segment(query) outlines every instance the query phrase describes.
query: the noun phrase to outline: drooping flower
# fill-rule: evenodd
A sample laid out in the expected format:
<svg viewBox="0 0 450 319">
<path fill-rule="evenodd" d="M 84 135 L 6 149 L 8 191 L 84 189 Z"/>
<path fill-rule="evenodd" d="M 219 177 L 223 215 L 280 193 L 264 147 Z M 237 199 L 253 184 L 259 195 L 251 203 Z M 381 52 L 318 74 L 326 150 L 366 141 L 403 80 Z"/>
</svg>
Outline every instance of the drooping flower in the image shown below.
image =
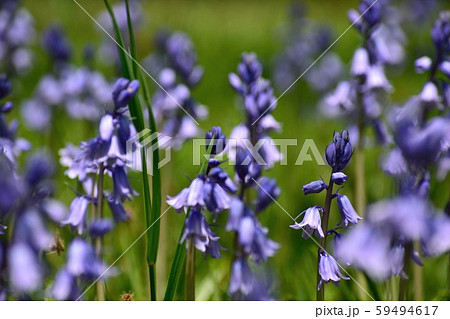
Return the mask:
<svg viewBox="0 0 450 319">
<path fill-rule="evenodd" d="M 338 208 L 342 218 L 342 224 L 346 227 L 347 227 L 349 223 L 357 224 L 359 220 L 363 219 L 357 214 L 350 201 L 346 195 L 342 195 L 338 193 L 337 196 L 337 200 Z"/>
<path fill-rule="evenodd" d="M 313 206 L 304 211 L 304 217 L 301 223 L 296 223 L 290 227 L 294 229 L 303 229 L 302 237 L 306 239 L 310 238 L 314 232 L 317 237 L 322 238 L 324 237 L 324 233 L 322 229 L 321 222 L 321 216 L 322 208 L 319 206 Z"/>
<path fill-rule="evenodd" d="M 321 252 L 319 255 L 319 272 L 321 279 L 317 288 L 319 291 L 322 285 L 331 281 L 335 286 L 338 286 L 340 282 L 340 279 L 349 280 L 350 278 L 346 276 L 342 275 L 342 274 L 336 261 L 333 257 L 325 252 Z"/>
<path fill-rule="evenodd" d="M 210 257 L 216 258 L 220 258 L 220 251 L 215 249 L 211 249 L 217 242 L 219 238 L 212 231 L 207 223 L 205 218 L 203 214 L 197 209 L 193 208 L 190 212 L 186 219 L 185 224 L 185 229 L 180 241 L 181 243 L 185 241 L 187 245 L 190 239 L 192 240 L 196 248 L 202 252 L 206 253 L 207 252 L 213 253 Z"/>
</svg>

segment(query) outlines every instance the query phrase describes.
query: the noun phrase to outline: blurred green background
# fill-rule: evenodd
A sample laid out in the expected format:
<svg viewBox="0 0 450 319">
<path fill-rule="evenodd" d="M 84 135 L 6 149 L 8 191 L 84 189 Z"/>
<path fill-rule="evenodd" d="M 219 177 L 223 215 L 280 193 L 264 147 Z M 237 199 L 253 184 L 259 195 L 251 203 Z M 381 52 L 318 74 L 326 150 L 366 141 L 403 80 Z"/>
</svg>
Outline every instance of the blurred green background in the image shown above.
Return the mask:
<svg viewBox="0 0 450 319">
<path fill-rule="evenodd" d="M 235 71 L 242 52 L 254 51 L 264 64 L 264 78 L 272 78 L 274 56 L 283 49 L 282 28 L 289 21 L 288 9 L 291 2 L 280 0 L 231 1 L 143 0 L 145 18 L 137 32 L 138 57 L 143 58 L 154 50 L 152 39 L 158 29 L 164 28 L 183 31 L 191 37 L 198 53 L 199 63 L 205 70 L 204 78 L 193 93 L 197 100 L 209 108 L 209 118 L 200 123 L 203 130 L 220 124 L 227 135 L 243 120 L 243 113 L 237 96 L 228 84 L 227 74 Z M 298 139 L 298 145 L 289 147 L 288 166 L 277 165 L 266 174 L 277 179 L 282 190 L 279 203 L 293 216 L 314 204 L 323 204 L 323 194 L 304 196 L 300 186 L 322 176 L 326 178 L 329 174 L 328 168 L 308 161 L 301 166 L 293 165 L 305 139 L 313 139 L 322 153 L 330 141 L 333 131 L 345 128 L 345 123 L 323 119 L 317 111 L 318 97 L 301 79 L 290 91 L 279 100 L 274 117 L 283 124 L 283 132 L 272 137 Z M 314 300 L 317 246 L 312 242 L 303 240 L 300 232 L 288 228 L 292 221 L 277 205 L 273 205 L 261 215 L 262 224 L 269 228 L 269 236 L 281 244 L 281 249 L 264 267 L 272 276 L 274 298 L 284 300 Z M 83 11 L 71 0 L 25 0 L 24 4 L 33 15 L 39 36 L 46 27 L 55 22 L 62 25 L 73 45 L 76 63 L 82 64 L 82 49 L 87 43 L 100 44 L 105 35 Z M 197 300 L 227 300 L 232 239 L 232 235 L 224 231 L 227 215 L 224 211 L 212 229 L 221 237 L 221 244 L 227 248 L 221 259 L 205 259 L 199 254 L 197 260 Z M 403 67 L 388 71 L 388 75 L 395 89 L 391 104 L 401 104 L 410 96 L 419 92 L 426 78 L 414 74 L 413 61 L 424 54 L 432 54 L 433 47 L 428 34 L 435 16 L 421 28 L 408 28 L 407 60 Z M 116 263 L 117 275 L 107 281 L 107 298 L 117 301 L 123 292 L 132 292 L 137 300 L 149 300 L 145 250 L 145 236 Z M 77 144 L 96 135 L 96 128 L 60 114 L 52 130 L 53 138 L 47 136 L 43 138 L 21 126 L 18 134 L 32 141 L 34 148 L 49 147 L 54 153 L 67 143 Z M 134 219 L 122 225 L 105 238 L 105 261 L 111 264 L 145 229 L 141 196 L 126 205 Z M 159 300 L 164 294 L 168 273 L 184 218 L 171 209 L 161 219 L 161 232 L 159 256 L 157 267 Z M 194 177 L 200 167 L 191 166 L 192 143 L 187 142 L 181 151 L 173 151 L 170 164 L 162 168 L 163 196 L 176 194 L 190 183 L 185 176 Z M 336 38 L 348 28 L 347 11 L 357 6 L 358 1 L 310 0 L 302 1 L 308 8 L 308 17 L 331 27 Z M 368 151 L 366 167 L 367 181 L 367 195 L 369 203 L 393 194 L 392 181 L 379 170 L 379 155 L 384 151 L 380 148 Z M 426 260 L 424 268 L 425 299 L 443 299 L 446 290 L 448 258 Z M 48 58 L 42 51 L 37 40 L 35 63 L 30 73 L 15 80 L 14 102 L 19 105 L 21 100 L 30 97 L 39 79 L 49 68 Z M 337 52 L 347 66 L 361 40 L 356 30 L 349 30 L 331 50 Z M 352 281 L 344 281 L 339 288 L 327 284 L 326 298 L 332 300 L 359 300 L 360 288 Z M 57 183 L 57 197 L 69 205 L 74 196 L 69 186 L 73 185 L 59 168 Z M 443 208 L 449 192 L 448 184 L 432 182 L 431 195 L 436 206 Z M 105 8 L 102 0 L 79 0 L 80 5 L 95 18 Z M 396 278 L 388 282 L 375 285 L 381 299 L 391 299 Z M 95 67 L 110 79 L 116 77 L 115 69 L 99 60 Z M 344 191 L 353 199 L 353 166 L 346 169 L 349 178 Z M 56 267 L 65 261 L 65 253 L 49 257 Z M 141 193 L 139 174 L 130 174 L 136 189 Z M 338 212 L 334 205 L 330 225 L 338 224 Z M 72 236 L 66 229 L 62 231 L 67 244 Z M 93 299 L 93 289 L 87 295 L 87 299 Z M 356 272 L 349 267 L 349 271 L 354 277 Z"/>
</svg>

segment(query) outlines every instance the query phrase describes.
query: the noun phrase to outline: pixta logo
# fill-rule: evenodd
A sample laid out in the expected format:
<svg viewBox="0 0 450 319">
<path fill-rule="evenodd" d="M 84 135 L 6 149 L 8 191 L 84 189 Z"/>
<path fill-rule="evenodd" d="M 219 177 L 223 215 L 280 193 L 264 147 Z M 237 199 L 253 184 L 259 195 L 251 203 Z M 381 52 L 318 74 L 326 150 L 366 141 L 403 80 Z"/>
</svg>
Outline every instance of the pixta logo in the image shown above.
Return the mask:
<svg viewBox="0 0 450 319">
<path fill-rule="evenodd" d="M 159 158 L 158 167 L 159 169 L 171 161 L 171 149 L 170 144 L 172 137 L 163 134 L 159 132 L 152 132 L 148 129 L 145 129 L 129 139 L 126 144 L 127 160 L 126 162 L 127 166 L 134 170 L 142 172 L 143 170 L 143 157 L 145 160 L 148 175 L 153 175 L 154 152 L 162 148 L 164 151 L 163 157 Z"/>
</svg>

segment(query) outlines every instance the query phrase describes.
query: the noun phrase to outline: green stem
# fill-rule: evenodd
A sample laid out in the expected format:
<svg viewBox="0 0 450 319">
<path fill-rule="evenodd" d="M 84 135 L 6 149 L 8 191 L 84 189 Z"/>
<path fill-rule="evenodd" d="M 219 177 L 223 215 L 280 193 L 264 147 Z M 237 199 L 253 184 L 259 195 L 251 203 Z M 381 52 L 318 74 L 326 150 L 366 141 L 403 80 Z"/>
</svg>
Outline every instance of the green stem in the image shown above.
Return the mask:
<svg viewBox="0 0 450 319">
<path fill-rule="evenodd" d="M 423 299 L 423 267 L 415 263 L 412 263 L 413 267 L 413 272 L 414 276 L 413 280 L 414 290 L 414 301 L 422 301 Z M 415 242 L 414 243 L 414 248 L 417 252 L 421 251 L 421 244 L 419 241 Z"/>
<path fill-rule="evenodd" d="M 398 301 L 406 301 L 407 299 L 409 287 L 410 273 L 410 263 L 412 248 L 413 248 L 412 243 L 409 243 L 405 245 L 405 249 L 403 263 L 403 270 L 405 273 L 407 277 L 405 278 L 401 278 L 400 281 L 399 296 Z"/>
<path fill-rule="evenodd" d="M 155 264 L 149 264 L 148 267 L 149 271 L 149 275 L 150 289 L 151 301 L 155 301 L 157 300 L 156 293 L 156 273 Z"/>
<path fill-rule="evenodd" d="M 450 300 L 450 253 L 448 253 L 448 259 L 447 276 L 447 300 Z"/>
<path fill-rule="evenodd" d="M 191 238 L 188 243 L 188 248 L 186 260 L 186 300 L 191 301 L 195 301 L 195 246 L 192 238 Z"/>
<path fill-rule="evenodd" d="M 333 183 L 330 175 L 329 185 L 327 190 L 323 213 L 321 224 L 322 229 L 324 234 L 324 238 L 320 238 L 319 242 L 320 246 L 318 251 L 317 270 L 317 280 L 316 287 L 318 287 L 321 277 L 319 271 L 320 255 L 322 248 L 325 249 L 328 228 L 328 224 L 333 192 Z M 316 297 L 317 301 L 324 301 L 325 296 L 324 293 L 324 284 L 316 293 Z"/>
<path fill-rule="evenodd" d="M 99 220 L 103 218 L 103 191 L 104 173 L 104 169 L 103 164 L 100 164 L 99 171 L 97 189 L 97 207 L 96 220 Z M 105 301 L 105 288 L 103 280 L 98 280 L 96 284 L 97 300 L 100 301 Z M 95 240 L 95 248 L 96 254 L 98 259 L 102 261 L 103 257 L 102 237 L 98 236 Z"/>
</svg>

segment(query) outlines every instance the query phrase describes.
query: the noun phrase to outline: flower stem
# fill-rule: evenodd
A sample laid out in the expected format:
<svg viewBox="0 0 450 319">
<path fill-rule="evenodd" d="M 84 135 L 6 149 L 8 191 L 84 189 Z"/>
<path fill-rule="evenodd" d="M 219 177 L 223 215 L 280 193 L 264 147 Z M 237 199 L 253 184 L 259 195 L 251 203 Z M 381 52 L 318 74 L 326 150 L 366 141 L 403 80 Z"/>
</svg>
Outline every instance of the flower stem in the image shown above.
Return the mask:
<svg viewBox="0 0 450 319">
<path fill-rule="evenodd" d="M 414 276 L 413 280 L 414 290 L 413 289 L 414 295 L 414 301 L 422 301 L 423 299 L 423 267 L 415 263 L 413 263 L 413 272 Z M 414 250 L 418 252 L 421 250 L 421 244 L 419 241 L 415 241 L 417 242 L 414 242 Z"/>
<path fill-rule="evenodd" d="M 186 259 L 186 300 L 191 301 L 195 301 L 195 246 L 192 238 L 191 238 L 188 243 L 188 248 Z"/>
<path fill-rule="evenodd" d="M 407 243 L 405 246 L 404 258 L 403 263 L 403 271 L 405 272 L 406 276 L 405 278 L 401 278 L 400 281 L 399 296 L 398 301 L 406 301 L 407 299 L 408 292 L 409 288 L 410 268 L 410 263 L 412 248 L 412 243 Z"/>
<path fill-rule="evenodd" d="M 320 238 L 319 242 L 320 246 L 318 251 L 317 272 L 317 283 L 316 288 L 319 285 L 321 278 L 319 271 L 320 255 L 322 248 L 325 250 L 328 227 L 328 222 L 329 218 L 332 199 L 333 191 L 333 183 L 330 175 L 329 185 L 327 190 L 323 213 L 321 224 L 322 229 L 324 234 L 324 238 Z M 317 292 L 316 297 L 317 301 L 324 301 L 324 284 Z"/>
<path fill-rule="evenodd" d="M 448 253 L 448 261 L 447 278 L 447 300 L 449 300 L 450 298 L 450 253 Z"/>
<path fill-rule="evenodd" d="M 99 171 L 98 181 L 97 186 L 97 208 L 96 219 L 98 220 L 103 218 L 103 189 L 104 173 L 104 169 L 103 164 L 100 164 Z M 105 301 L 105 289 L 104 284 L 102 280 L 98 280 L 96 284 L 97 300 L 100 301 Z M 103 255 L 102 239 L 99 235 L 95 240 L 95 249 L 97 257 L 101 262 L 103 260 L 102 253 Z"/>
<path fill-rule="evenodd" d="M 154 263 L 148 265 L 149 276 L 150 288 L 151 301 L 156 301 L 156 272 L 155 265 Z"/>
</svg>

